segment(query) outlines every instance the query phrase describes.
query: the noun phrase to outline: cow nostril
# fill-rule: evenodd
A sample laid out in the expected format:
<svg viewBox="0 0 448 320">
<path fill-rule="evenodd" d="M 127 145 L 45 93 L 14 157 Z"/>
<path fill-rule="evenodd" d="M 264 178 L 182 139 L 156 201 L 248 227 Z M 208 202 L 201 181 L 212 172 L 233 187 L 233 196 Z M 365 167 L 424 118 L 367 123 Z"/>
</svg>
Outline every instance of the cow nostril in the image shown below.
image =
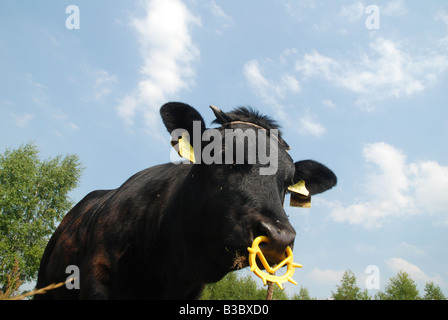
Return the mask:
<svg viewBox="0 0 448 320">
<path fill-rule="evenodd" d="M 257 232 L 256 236 L 260 236 L 260 235 L 268 237 L 269 241 L 266 243 L 261 243 L 260 248 L 262 252 L 265 257 L 270 263 L 277 264 L 284 260 L 286 257 L 286 250 L 288 246 L 292 248 L 295 237 L 295 231 L 289 223 L 286 224 L 282 223 L 278 220 L 272 223 L 266 222 L 260 222 L 259 226 L 255 232 Z"/>
<path fill-rule="evenodd" d="M 261 222 L 259 226 L 254 231 L 254 238 L 255 238 L 259 236 L 267 236 L 265 237 L 269 238 L 269 242 L 271 242 L 273 237 L 272 234 L 272 227 L 268 226 L 270 225 L 264 222 Z M 267 243 L 263 242 L 259 244 L 261 245 L 259 246 L 263 246 L 267 245 Z"/>
<path fill-rule="evenodd" d="M 262 235 L 266 236 L 270 239 L 269 244 L 270 247 L 274 247 L 278 250 L 286 250 L 287 247 L 292 245 L 294 241 L 295 237 L 295 232 L 290 225 L 282 225 L 280 221 L 276 219 L 275 224 L 271 224 L 266 222 L 261 222 L 258 235 Z"/>
</svg>

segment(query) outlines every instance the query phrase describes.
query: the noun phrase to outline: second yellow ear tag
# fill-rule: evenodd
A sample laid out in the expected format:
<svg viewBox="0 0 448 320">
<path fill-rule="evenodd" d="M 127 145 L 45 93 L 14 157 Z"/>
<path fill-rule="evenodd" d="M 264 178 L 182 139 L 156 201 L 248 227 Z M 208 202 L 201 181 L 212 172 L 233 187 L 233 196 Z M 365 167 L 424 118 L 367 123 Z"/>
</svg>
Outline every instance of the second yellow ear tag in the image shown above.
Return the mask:
<svg viewBox="0 0 448 320">
<path fill-rule="evenodd" d="M 269 242 L 269 238 L 265 236 L 260 236 L 255 238 L 253 242 L 251 247 L 248 248 L 249 254 L 249 264 L 251 268 L 250 270 L 260 277 L 265 285 L 267 284 L 267 281 L 275 283 L 283 290 L 282 282 L 283 283 L 288 281 L 296 285 L 298 284 L 292 278 L 296 268 L 301 268 L 302 265 L 293 262 L 293 254 L 291 248 L 288 246 L 286 250 L 287 257 L 281 262 L 273 268 L 269 265 L 260 248 L 259 247 L 260 242 Z M 286 273 L 282 276 L 275 276 L 274 273 L 279 269 L 285 265 L 286 263 L 287 269 Z M 256 262 L 256 257 L 258 257 L 265 269 L 268 273 L 261 271 Z"/>
<path fill-rule="evenodd" d="M 300 180 L 295 184 L 291 186 L 288 187 L 288 189 L 291 193 L 290 202 L 290 206 L 295 207 L 310 208 L 311 206 L 311 197 L 308 189 L 306 188 L 304 180 Z"/>
<path fill-rule="evenodd" d="M 311 206 L 311 196 L 306 196 L 296 193 L 291 193 L 290 200 L 290 206 L 293 207 L 310 208 Z"/>
<path fill-rule="evenodd" d="M 186 132 L 182 132 L 182 136 L 178 141 L 178 145 L 179 149 L 178 152 L 180 156 L 189 160 L 190 162 L 195 163 L 195 159 L 194 150 L 190 143 Z"/>
</svg>

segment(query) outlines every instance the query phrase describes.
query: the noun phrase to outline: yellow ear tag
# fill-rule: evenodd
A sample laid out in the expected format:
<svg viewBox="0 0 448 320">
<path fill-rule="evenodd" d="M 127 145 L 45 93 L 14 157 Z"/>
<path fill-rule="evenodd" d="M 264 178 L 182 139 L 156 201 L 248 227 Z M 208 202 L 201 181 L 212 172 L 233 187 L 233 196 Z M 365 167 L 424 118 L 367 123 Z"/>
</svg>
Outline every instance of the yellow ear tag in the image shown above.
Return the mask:
<svg viewBox="0 0 448 320">
<path fill-rule="evenodd" d="M 288 246 L 286 250 L 287 257 L 275 267 L 271 268 L 258 245 L 262 242 L 269 242 L 269 238 L 265 236 L 260 236 L 255 238 L 252 244 L 252 247 L 248 247 L 249 255 L 249 264 L 251 268 L 250 270 L 260 277 L 265 285 L 267 284 L 267 281 L 275 283 L 283 290 L 282 284 L 280 284 L 288 281 L 296 285 L 298 284 L 292 278 L 296 268 L 302 268 L 302 265 L 293 262 L 293 254 L 291 248 Z M 287 269 L 286 273 L 282 276 L 275 276 L 274 273 L 279 269 L 285 265 L 286 263 Z M 268 273 L 261 271 L 256 262 L 257 255 L 265 269 Z"/>
<path fill-rule="evenodd" d="M 288 187 L 288 190 L 305 196 L 309 196 L 309 192 L 305 185 L 305 181 L 304 180 L 300 180 L 300 181 L 293 185 Z"/>
<path fill-rule="evenodd" d="M 195 157 L 193 148 L 189 142 L 187 137 L 187 133 L 183 131 L 182 136 L 178 141 L 179 152 L 178 150 L 178 152 L 180 156 L 189 160 L 190 162 L 195 163 Z"/>
<path fill-rule="evenodd" d="M 290 200 L 290 206 L 292 207 L 311 208 L 311 196 L 306 196 L 296 193 L 291 193 Z"/>
<path fill-rule="evenodd" d="M 304 180 L 300 180 L 295 184 L 291 186 L 288 187 L 288 190 L 291 191 L 290 204 L 291 207 L 295 207 L 310 208 L 311 206 L 311 197 L 308 189 L 306 188 Z"/>
</svg>

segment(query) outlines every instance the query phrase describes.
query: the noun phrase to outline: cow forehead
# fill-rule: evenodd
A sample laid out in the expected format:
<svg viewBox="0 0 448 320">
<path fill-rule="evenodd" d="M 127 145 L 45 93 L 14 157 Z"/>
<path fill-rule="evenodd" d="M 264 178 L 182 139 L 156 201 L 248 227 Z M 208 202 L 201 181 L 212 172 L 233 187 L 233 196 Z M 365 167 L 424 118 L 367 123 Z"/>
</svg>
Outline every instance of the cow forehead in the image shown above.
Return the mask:
<svg viewBox="0 0 448 320">
<path fill-rule="evenodd" d="M 286 144 L 281 142 L 280 134 L 278 129 L 267 129 L 257 124 L 244 121 L 232 121 L 221 127 L 220 130 L 223 134 L 223 152 L 226 152 L 233 144 L 232 140 L 233 137 L 237 138 L 237 144 L 243 144 L 246 152 L 251 153 L 249 149 L 251 146 L 249 141 L 245 142 L 244 137 L 248 137 L 247 130 L 254 128 L 252 136 L 256 140 L 253 140 L 256 144 L 252 154 L 256 154 L 259 152 L 258 145 L 259 141 L 257 141 L 258 134 L 265 135 L 266 139 L 261 141 L 266 141 L 267 146 L 271 143 L 276 143 L 277 145 L 276 151 L 277 155 L 275 159 L 277 169 L 273 176 L 277 177 L 276 179 L 280 181 L 284 179 L 286 181 L 292 180 L 295 172 L 295 168 L 293 160 L 289 153 L 290 147 Z M 269 157 L 272 153 L 267 149 L 264 150 Z M 232 137 L 230 141 L 227 141 L 226 136 L 227 134 Z M 232 128 L 224 128 L 224 127 L 232 124 Z M 230 142 L 230 146 L 226 144 Z M 247 155 L 245 152 L 245 159 Z"/>
<path fill-rule="evenodd" d="M 222 126 L 229 125 L 233 126 L 238 125 L 246 125 L 254 128 L 258 130 L 262 130 L 270 136 L 274 138 L 278 144 L 282 145 L 285 150 L 289 152 L 290 148 L 289 146 L 286 142 L 284 143 L 283 144 L 280 138 L 280 132 L 278 129 L 274 129 L 272 128 L 268 129 L 252 122 L 236 120 L 237 121 L 231 121 Z M 232 129 L 241 129 L 242 131 L 242 128 L 238 128 L 233 127 Z"/>
</svg>

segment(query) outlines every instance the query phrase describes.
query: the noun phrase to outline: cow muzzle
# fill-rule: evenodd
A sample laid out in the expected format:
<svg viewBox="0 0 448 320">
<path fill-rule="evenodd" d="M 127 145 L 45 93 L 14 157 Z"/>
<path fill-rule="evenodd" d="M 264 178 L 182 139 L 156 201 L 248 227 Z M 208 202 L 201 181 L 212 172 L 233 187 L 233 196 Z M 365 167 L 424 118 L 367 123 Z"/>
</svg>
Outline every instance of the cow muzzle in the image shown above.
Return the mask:
<svg viewBox="0 0 448 320">
<path fill-rule="evenodd" d="M 269 239 L 269 243 L 260 243 L 260 248 L 267 261 L 273 264 L 277 264 L 283 261 L 286 257 L 286 249 L 288 246 L 293 249 L 294 240 L 296 235 L 296 233 L 292 226 L 288 223 L 286 224 L 281 222 L 278 220 L 273 223 L 261 222 L 260 229 L 261 235 L 266 235 Z"/>
</svg>

